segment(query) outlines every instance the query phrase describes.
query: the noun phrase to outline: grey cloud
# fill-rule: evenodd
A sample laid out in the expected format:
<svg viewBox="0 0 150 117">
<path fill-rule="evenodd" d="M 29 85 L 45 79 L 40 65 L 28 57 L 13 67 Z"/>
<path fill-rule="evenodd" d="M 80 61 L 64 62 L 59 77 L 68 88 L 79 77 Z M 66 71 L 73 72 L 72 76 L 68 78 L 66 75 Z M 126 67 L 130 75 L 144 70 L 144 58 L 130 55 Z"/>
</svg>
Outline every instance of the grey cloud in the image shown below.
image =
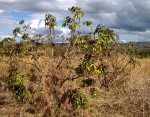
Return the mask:
<svg viewBox="0 0 150 117">
<path fill-rule="evenodd" d="M 34 0 L 22 0 L 24 1 L 16 0 L 11 0 L 11 2 L 10 2 L 2 0 L 0 2 L 0 9 L 4 11 L 5 12 L 17 11 L 30 12 L 36 15 L 36 14 L 51 13 L 55 15 L 58 19 L 63 18 L 68 14 L 67 8 L 72 6 L 72 5 L 76 6 L 81 7 L 85 14 L 85 18 L 86 18 L 93 21 L 94 22 L 98 22 L 101 24 L 113 29 L 119 34 L 123 35 L 127 34 L 131 34 L 138 35 L 141 39 L 146 40 L 148 40 L 150 36 L 149 32 L 150 30 L 150 1 L 148 0 L 143 0 L 145 1 L 139 0 L 83 0 L 77 1 L 73 0 L 69 1 L 65 0 L 64 1 L 58 0 L 49 0 L 51 1 L 45 0 L 38 0 L 40 1 Z M 37 33 L 45 34 L 47 33 L 46 28 L 39 28 L 41 29 L 36 29 L 32 32 Z M 87 29 L 84 28 L 82 29 L 83 33 L 88 33 Z M 4 22 L 0 21 L 0 25 L 4 25 Z M 57 32 L 61 34 L 61 30 Z"/>
<path fill-rule="evenodd" d="M 90 19 L 91 18 L 95 20 L 98 20 L 105 25 L 111 28 L 123 29 L 131 31 L 144 31 L 149 30 L 150 20 L 150 2 L 147 0 L 143 1 L 139 0 L 113 0 L 115 1 L 110 0 L 106 0 L 96 1 L 97 0 L 88 1 L 84 0 L 86 1 L 82 9 L 86 10 L 85 11 L 85 15 L 86 13 Z M 79 3 L 76 4 L 81 7 L 83 6 Z"/>
<path fill-rule="evenodd" d="M 82 1 L 76 1 L 76 5 L 75 3 L 74 5 L 81 7 L 89 19 L 93 19 L 94 21 L 96 20 L 107 26 L 111 28 L 123 29 L 137 31 L 145 31 L 149 29 L 150 19 L 150 14 L 149 16 L 150 8 L 150 4 L 149 0 L 145 0 L 144 2 L 140 0 L 98 0 L 100 1 L 95 0 L 89 1 L 90 0 L 86 0 Z M 0 1 L 0 8 L 5 11 L 21 11 L 37 13 L 43 13 L 50 12 L 59 17 L 60 15 L 63 16 L 66 14 L 67 8 L 72 6 L 68 6 L 67 3 L 64 3 L 66 6 L 66 8 L 63 7 L 63 5 L 59 4 L 64 2 L 60 2 L 60 0 L 52 0 L 50 1 L 44 0 L 36 2 L 35 0 L 28 0 L 20 1 L 14 0 L 14 2 L 12 1 L 10 2 Z"/>
<path fill-rule="evenodd" d="M 4 1 L 0 1 L 0 8 L 5 11 L 8 12 L 14 11 L 17 12 L 21 11 L 23 12 L 38 13 L 50 13 L 54 14 L 58 17 L 63 16 L 65 13 L 66 15 L 67 8 L 71 6 L 69 5 L 73 5 L 73 2 L 69 1 L 68 3 L 64 3 L 68 0 L 63 1 L 59 0 L 49 0 L 51 1 L 45 0 L 38 0 L 40 1 L 34 0 L 27 0 L 19 1 L 21 0 L 16 1 L 14 0 L 14 3 L 13 1 L 9 2 Z"/>
<path fill-rule="evenodd" d="M 94 21 L 99 21 L 100 23 L 101 24 L 113 29 L 119 34 L 123 35 L 127 34 L 131 34 L 139 36 L 140 37 L 136 40 L 144 40 L 142 41 L 149 40 L 150 42 L 150 1 L 148 0 L 140 1 L 142 0 L 99 0 L 101 1 L 94 0 L 90 1 L 86 0 L 84 1 L 84 5 L 80 4 L 80 2 L 77 2 L 77 6 L 81 7 L 85 12 L 85 13 L 87 16 L 87 18 L 91 19 Z M 124 31 L 122 33 L 122 30 L 126 30 Z"/>
</svg>

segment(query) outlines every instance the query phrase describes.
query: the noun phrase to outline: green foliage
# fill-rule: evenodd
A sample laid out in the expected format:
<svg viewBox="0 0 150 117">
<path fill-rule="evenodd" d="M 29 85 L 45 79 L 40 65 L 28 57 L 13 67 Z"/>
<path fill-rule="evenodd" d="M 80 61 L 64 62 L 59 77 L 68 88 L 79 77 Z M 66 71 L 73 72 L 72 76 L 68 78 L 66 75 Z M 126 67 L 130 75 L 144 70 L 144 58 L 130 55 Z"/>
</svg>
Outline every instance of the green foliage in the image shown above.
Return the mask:
<svg viewBox="0 0 150 117">
<path fill-rule="evenodd" d="M 16 43 L 14 39 L 12 38 L 6 38 L 1 42 L 0 43 L 0 44 L 2 48 L 2 54 L 4 55 L 11 56 L 26 55 L 24 56 L 29 55 L 30 55 L 31 51 L 30 52 L 31 47 L 28 42 L 24 42 Z"/>
<path fill-rule="evenodd" d="M 19 42 L 21 43 L 16 43 L 16 55 L 17 55 L 21 54 L 26 56 L 31 54 L 30 47 L 28 43 L 24 42 Z"/>
<path fill-rule="evenodd" d="M 74 19 L 69 16 L 67 16 L 63 22 L 62 27 L 64 27 L 68 26 L 68 28 L 73 32 L 71 33 L 75 33 L 76 29 L 79 25 L 79 23 L 74 20 L 76 19 Z"/>
<path fill-rule="evenodd" d="M 6 38 L 0 42 L 0 44 L 2 48 L 2 53 L 3 55 L 7 55 L 10 56 L 15 55 L 15 43 L 16 43 L 14 38 Z"/>
<path fill-rule="evenodd" d="M 23 101 L 23 99 L 31 97 L 31 94 L 29 90 L 25 88 L 25 85 L 24 87 L 23 83 L 25 80 L 24 76 L 21 74 L 21 70 L 20 72 L 19 70 L 15 68 L 16 69 L 11 69 L 10 74 L 9 73 L 10 80 L 8 84 L 9 84 L 9 86 L 13 93 L 16 99 L 16 100 L 21 101 Z"/>
<path fill-rule="evenodd" d="M 20 28 L 21 27 L 16 27 L 13 31 L 14 38 L 15 36 L 16 38 L 18 34 L 22 34 L 22 32 Z"/>
<path fill-rule="evenodd" d="M 56 21 L 56 17 L 50 14 L 46 14 L 45 17 L 45 28 L 47 26 L 51 28 L 55 28 L 53 27 L 57 25 Z"/>
<path fill-rule="evenodd" d="M 92 23 L 92 22 L 88 20 L 83 23 L 83 25 L 85 25 L 91 29 L 93 28 Z"/>
<path fill-rule="evenodd" d="M 79 66 L 82 66 L 83 71 L 85 71 L 85 73 L 92 74 L 103 75 L 101 74 L 105 73 L 107 66 L 103 64 L 96 65 L 97 62 L 102 63 L 102 61 L 98 58 L 104 58 L 108 56 L 109 56 L 113 43 L 116 43 L 115 37 L 115 33 L 107 28 L 103 26 L 98 25 L 94 33 L 95 35 L 93 40 L 90 36 L 86 37 L 89 39 L 87 39 L 80 37 L 77 38 L 77 43 L 82 45 L 81 51 L 85 52 L 86 53 L 83 60 L 82 64 Z M 97 34 L 99 35 L 96 35 Z"/>
<path fill-rule="evenodd" d="M 17 56 L 19 55 L 24 56 L 31 55 L 32 52 L 36 52 L 37 48 L 41 45 L 43 45 L 43 39 L 40 35 L 36 35 L 33 37 L 30 36 L 27 31 L 30 27 L 29 26 L 25 24 L 24 20 L 23 20 L 18 23 L 25 26 L 23 28 L 26 30 L 22 30 L 20 29 L 22 28 L 18 27 L 13 30 L 14 36 L 14 38 L 6 38 L 1 41 L 0 44 L 2 52 L 3 55 L 12 56 Z M 15 37 L 19 34 L 23 35 L 22 36 L 22 40 L 20 42 L 16 42 Z"/>
<path fill-rule="evenodd" d="M 71 106 L 75 109 L 79 108 L 80 109 L 86 109 L 89 105 L 88 104 L 88 100 L 86 94 L 82 92 L 77 91 L 73 91 L 69 96 L 69 102 L 73 105 Z"/>
<path fill-rule="evenodd" d="M 80 17 L 84 17 L 84 14 L 82 10 L 81 12 L 81 8 L 72 6 L 72 7 L 67 9 L 70 11 L 72 11 L 70 12 L 74 14 L 73 18 L 78 19 L 80 19 Z"/>
<path fill-rule="evenodd" d="M 39 92 L 43 92 L 42 94 L 43 98 L 45 95 L 44 103 L 46 102 L 49 108 L 54 107 L 50 102 L 53 101 L 55 107 L 58 107 L 58 110 L 61 109 L 61 105 L 68 99 L 70 104 L 72 105 L 73 109 L 85 109 L 89 106 L 88 99 L 86 94 L 71 87 L 73 89 L 67 89 L 68 87 L 64 86 L 65 82 L 69 81 L 74 82 L 74 80 L 78 80 L 82 82 L 82 85 L 78 86 L 81 91 L 84 88 L 90 89 L 90 93 L 91 97 L 97 97 L 98 92 L 95 88 L 98 79 L 98 83 L 106 88 L 110 88 L 110 84 L 116 84 L 112 82 L 118 81 L 117 79 L 126 77 L 130 72 L 134 66 L 135 68 L 136 62 L 132 56 L 132 46 L 129 46 L 126 50 L 122 52 L 121 49 L 122 48 L 118 43 L 116 38 L 119 37 L 114 33 L 115 32 L 104 26 L 98 25 L 93 33 L 91 33 L 84 35 L 76 34 L 78 28 L 78 33 L 81 27 L 80 18 L 84 17 L 84 13 L 80 10 L 82 9 L 74 6 L 68 9 L 70 10 L 74 17 L 67 16 L 64 21 L 61 27 L 68 27 L 71 31 L 71 37 L 67 39 L 70 41 L 67 47 L 55 47 L 54 40 L 55 37 L 54 32 L 54 28 L 57 24 L 56 21 L 56 17 L 50 14 L 45 14 L 45 27 L 48 27 L 50 31 L 50 35 L 43 37 L 40 35 L 36 35 L 32 37 L 28 32 L 28 29 L 30 29 L 30 26 L 25 24 L 24 20 L 20 21 L 19 24 L 22 25 L 24 30 L 20 30 L 23 28 L 18 27 L 13 30 L 14 38 L 6 38 L 0 43 L 2 48 L 2 54 L 9 56 L 10 61 L 8 64 L 10 65 L 9 76 L 10 77 L 9 86 L 15 96 L 17 100 L 23 100 L 27 98 L 31 97 L 31 92 L 25 87 L 24 83 L 26 82 L 25 78 L 22 73 L 19 69 L 17 62 L 24 62 L 25 65 L 28 64 L 32 67 L 27 75 L 32 83 L 34 83 L 38 80 L 42 80 L 39 82 Z M 23 57 L 27 55 L 31 55 L 32 62 L 25 62 L 21 59 L 19 55 L 23 55 Z M 44 61 L 38 58 L 38 48 L 40 48 L 39 50 L 43 51 L 45 56 L 41 59 L 46 60 Z M 92 29 L 92 21 L 86 20 L 83 24 Z M 22 40 L 18 44 L 15 40 L 18 34 L 22 34 Z M 124 66 L 120 65 L 121 61 L 118 59 L 120 55 L 126 60 Z M 58 57 L 58 59 L 54 60 L 51 57 L 49 62 L 49 50 L 52 50 L 52 57 Z M 72 65 L 72 62 L 77 63 L 76 66 Z M 76 62 L 72 61 L 80 57 Z M 44 42 L 48 38 L 48 43 Z M 45 63 L 49 65 L 41 65 L 45 62 Z M 51 43 L 51 47 L 47 44 Z M 64 74 L 59 72 L 64 71 Z M 59 62 L 54 64 L 52 62 Z M 47 97 L 53 97 L 50 99 Z M 67 90 L 69 92 L 64 92 Z M 118 55 L 118 51 L 120 52 Z"/>
<path fill-rule="evenodd" d="M 150 50 L 138 50 L 134 52 L 133 55 L 139 58 L 149 58 L 150 56 Z"/>
</svg>

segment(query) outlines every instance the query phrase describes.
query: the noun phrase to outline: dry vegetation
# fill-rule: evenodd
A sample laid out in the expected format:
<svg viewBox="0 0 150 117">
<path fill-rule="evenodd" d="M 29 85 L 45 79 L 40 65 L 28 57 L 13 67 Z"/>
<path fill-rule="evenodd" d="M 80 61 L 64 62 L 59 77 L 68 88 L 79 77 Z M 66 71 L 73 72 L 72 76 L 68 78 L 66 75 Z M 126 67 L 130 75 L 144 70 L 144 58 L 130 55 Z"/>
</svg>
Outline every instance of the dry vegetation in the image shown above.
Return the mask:
<svg viewBox="0 0 150 117">
<path fill-rule="evenodd" d="M 19 22 L 23 27 L 23 32 L 19 26 L 14 31 L 13 29 L 14 38 L 5 38 L 0 44 L 0 117 L 150 117 L 150 71 L 149 67 L 150 59 L 140 59 L 140 65 L 133 56 L 134 49 L 130 43 L 128 47 L 122 46 L 118 43 L 118 36 L 111 30 L 104 26 L 98 25 L 93 33 L 90 33 L 86 35 L 80 35 L 80 29 L 81 25 L 80 18 L 84 16 L 84 14 L 80 8 L 72 6 L 69 10 L 74 15 L 73 17 L 67 16 L 62 26 L 70 28 L 71 36 L 68 40 L 68 46 L 55 46 L 54 40 L 55 38 L 54 28 L 56 25 L 56 18 L 52 15 L 46 13 L 45 20 L 45 25 L 50 29 L 50 35 L 45 37 L 38 35 L 31 37 L 28 33 L 29 26 L 25 24 L 24 20 Z M 92 29 L 91 21 L 88 20 L 82 24 Z M 22 41 L 18 43 L 15 41 L 18 34 L 22 34 Z"/>
<path fill-rule="evenodd" d="M 85 117 L 105 117 L 109 116 L 116 117 L 149 117 L 150 113 L 150 72 L 149 67 L 150 59 L 139 59 L 141 65 L 136 67 L 132 72 L 130 76 L 121 82 L 117 82 L 117 85 L 113 86 L 109 91 L 102 87 L 95 87 L 97 90 L 97 96 L 89 101 L 90 108 L 83 110 L 77 109 L 73 111 L 71 107 L 65 102 L 61 108 L 61 112 L 60 116 L 68 117 L 72 116 Z M 49 93 L 52 91 L 51 83 L 51 79 L 44 79 L 44 74 L 41 78 L 35 76 L 34 79 L 27 79 L 31 82 L 26 83 L 26 87 L 30 87 L 32 91 L 34 97 L 32 97 L 32 101 L 26 100 L 22 103 L 15 100 L 13 93 L 9 90 L 8 85 L 8 81 L 9 79 L 8 74 L 9 67 L 7 63 L 1 61 L 0 68 L 0 107 L 1 117 L 7 116 L 14 117 L 33 117 L 50 116 L 50 109 L 47 103 L 53 104 L 50 107 L 55 103 L 53 97 L 49 97 L 44 93 L 37 91 L 40 85 L 44 85 L 46 92 Z M 53 71 L 52 67 L 56 67 L 56 63 L 58 63 L 61 58 L 54 59 L 50 58 L 43 57 L 38 58 L 38 60 L 41 66 L 44 67 L 45 74 L 49 74 L 50 75 L 54 74 L 58 74 L 57 77 L 61 78 L 65 78 L 65 75 L 68 74 L 66 69 L 57 70 Z M 33 66 L 26 63 L 33 63 L 30 57 L 25 58 L 19 63 L 20 70 L 21 68 L 24 75 L 29 76 L 32 69 L 33 71 Z M 68 88 L 73 89 L 79 85 L 79 79 L 78 82 L 74 82 L 69 81 L 59 90 L 61 95 L 61 92 L 65 92 Z M 74 63 L 73 61 L 80 61 L 75 57 L 69 66 L 74 68 L 80 63 Z M 69 70 L 69 74 L 73 75 L 74 71 Z M 86 88 L 82 90 L 87 93 L 88 91 Z M 39 83 L 43 80 L 46 80 L 45 83 Z M 63 63 L 62 66 L 66 66 Z"/>
</svg>

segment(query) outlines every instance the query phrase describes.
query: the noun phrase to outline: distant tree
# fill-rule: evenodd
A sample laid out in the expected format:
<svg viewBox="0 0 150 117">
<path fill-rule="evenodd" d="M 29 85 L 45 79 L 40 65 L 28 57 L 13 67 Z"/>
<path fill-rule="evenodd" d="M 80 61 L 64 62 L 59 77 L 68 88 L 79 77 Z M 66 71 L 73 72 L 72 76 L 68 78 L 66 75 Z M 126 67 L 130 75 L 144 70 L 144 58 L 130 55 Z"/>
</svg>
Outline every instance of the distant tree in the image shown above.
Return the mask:
<svg viewBox="0 0 150 117">
<path fill-rule="evenodd" d="M 71 8 L 68 8 L 69 12 L 70 10 L 72 14 L 74 14 L 73 18 L 76 19 L 78 19 L 78 24 L 79 22 L 78 28 L 79 26 L 78 34 L 80 34 L 80 23 L 81 17 L 84 17 L 84 14 L 82 10 L 81 12 L 81 8 L 72 6 Z"/>
<path fill-rule="evenodd" d="M 49 43 L 52 47 L 52 57 L 54 53 L 54 48 L 55 44 L 54 43 L 54 37 L 55 39 L 54 35 L 55 37 L 54 32 L 54 28 L 57 24 L 56 21 L 56 17 L 50 14 L 46 14 L 45 17 L 45 27 L 49 27 L 50 35 L 50 37 L 48 37 L 48 41 Z"/>
<path fill-rule="evenodd" d="M 45 27 L 49 27 L 50 35 L 50 43 L 53 43 L 54 39 L 55 38 L 51 36 L 54 36 L 54 28 L 57 24 L 56 21 L 56 17 L 50 14 L 46 14 L 45 17 Z"/>
</svg>

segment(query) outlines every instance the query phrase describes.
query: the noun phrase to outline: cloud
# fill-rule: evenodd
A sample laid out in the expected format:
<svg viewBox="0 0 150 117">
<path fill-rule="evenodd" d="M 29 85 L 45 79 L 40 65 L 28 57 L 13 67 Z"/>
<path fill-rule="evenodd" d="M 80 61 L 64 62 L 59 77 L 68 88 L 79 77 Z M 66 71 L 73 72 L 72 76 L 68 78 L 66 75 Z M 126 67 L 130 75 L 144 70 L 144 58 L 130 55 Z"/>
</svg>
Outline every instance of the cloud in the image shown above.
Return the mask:
<svg viewBox="0 0 150 117">
<path fill-rule="evenodd" d="M 45 13 L 49 13 L 54 15 L 57 17 L 58 21 L 62 21 L 62 19 L 66 16 L 70 14 L 68 10 L 68 8 L 72 6 L 76 6 L 81 7 L 85 14 L 85 18 L 83 19 L 88 19 L 93 21 L 93 23 L 97 24 L 99 23 L 108 27 L 116 31 L 116 33 L 120 35 L 120 37 L 125 38 L 128 40 L 144 40 L 142 41 L 150 40 L 150 14 L 149 16 L 150 10 L 150 1 L 148 0 L 140 1 L 142 0 L 69 0 L 71 1 L 65 0 L 38 0 L 40 1 L 34 0 L 0 0 L 0 26 L 4 27 L 5 29 L 9 26 L 10 27 L 15 25 L 14 21 L 16 20 L 9 15 L 7 13 L 14 12 L 26 12 L 31 14 L 28 17 L 28 21 L 27 21 L 31 26 L 33 28 L 32 33 L 37 33 L 46 34 L 48 33 L 47 28 L 44 28 L 44 17 Z M 63 29 L 60 25 L 60 23 L 56 29 L 56 30 L 59 34 L 63 33 L 70 34 L 68 29 Z M 82 33 L 86 33 L 89 31 L 88 29 L 84 27 L 84 28 L 80 30 L 84 32 Z M 65 30 L 67 30 L 68 32 L 66 33 Z M 135 36 L 130 36 L 132 35 L 137 35 Z M 5 16 L 4 13 L 5 13 L 7 14 Z"/>
<path fill-rule="evenodd" d="M 39 28 L 39 24 L 41 24 L 40 19 L 34 19 L 29 21 L 28 20 L 27 25 L 31 25 L 29 26 L 32 27 L 34 29 L 38 29 Z"/>
<path fill-rule="evenodd" d="M 45 0 L 38 0 L 40 1 L 34 0 L 22 0 L 24 1 L 16 0 L 11 0 L 7 1 L 1 0 L 0 3 L 0 7 L 1 9 L 6 11 L 8 12 L 13 11 L 18 12 L 22 11 L 20 12 L 24 12 L 41 13 L 51 13 L 56 15 L 57 17 L 62 16 L 65 14 L 66 14 L 67 9 L 71 6 L 75 5 L 75 0 L 72 0 L 68 2 L 68 0 L 49 0 L 51 1 Z"/>
<path fill-rule="evenodd" d="M 0 14 L 4 12 L 4 11 L 0 9 Z"/>
<path fill-rule="evenodd" d="M 150 18 L 149 12 L 150 10 L 149 5 L 150 7 L 150 2 L 147 0 L 143 1 L 145 2 L 138 0 L 104 0 L 98 1 L 94 0 L 90 1 L 85 0 L 84 8 L 81 8 L 85 10 L 85 14 L 89 17 L 95 20 L 98 20 L 103 23 L 103 24 L 112 28 L 123 29 L 131 31 L 144 31 L 150 28 L 148 26 Z M 77 3 L 77 5 L 82 6 L 80 3 Z"/>
<path fill-rule="evenodd" d="M 0 38 L 10 35 L 12 35 L 12 31 L 15 27 L 16 23 L 15 18 L 11 17 L 13 16 L 5 15 L 4 13 L 0 13 Z"/>
</svg>

